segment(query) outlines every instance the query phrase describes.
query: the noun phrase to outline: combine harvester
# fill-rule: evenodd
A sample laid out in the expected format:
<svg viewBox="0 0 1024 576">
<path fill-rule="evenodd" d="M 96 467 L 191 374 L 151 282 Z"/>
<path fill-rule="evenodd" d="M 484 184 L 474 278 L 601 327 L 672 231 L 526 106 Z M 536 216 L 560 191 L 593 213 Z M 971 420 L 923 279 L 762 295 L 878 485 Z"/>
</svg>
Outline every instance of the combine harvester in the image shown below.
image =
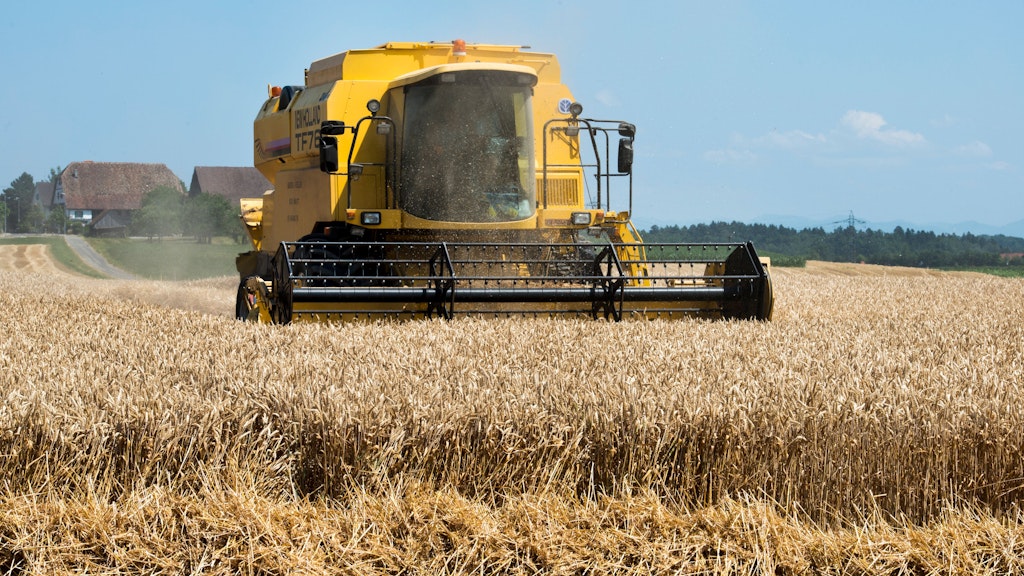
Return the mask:
<svg viewBox="0 0 1024 576">
<path fill-rule="evenodd" d="M 576 315 L 617 320 L 628 317 L 669 318 L 771 319 L 773 300 L 767 260 L 759 258 L 750 243 L 644 244 L 631 221 L 634 126 L 627 122 L 586 118 L 561 79 L 557 57 L 518 46 L 471 44 L 458 40 L 448 43 L 389 43 L 372 49 L 352 50 L 313 62 L 305 74 L 305 86 L 272 87 L 254 123 L 254 164 L 275 186 L 260 198 L 241 199 L 242 216 L 254 249 L 236 258 L 241 279 L 236 305 L 237 318 L 277 323 L 480 315 Z"/>
</svg>

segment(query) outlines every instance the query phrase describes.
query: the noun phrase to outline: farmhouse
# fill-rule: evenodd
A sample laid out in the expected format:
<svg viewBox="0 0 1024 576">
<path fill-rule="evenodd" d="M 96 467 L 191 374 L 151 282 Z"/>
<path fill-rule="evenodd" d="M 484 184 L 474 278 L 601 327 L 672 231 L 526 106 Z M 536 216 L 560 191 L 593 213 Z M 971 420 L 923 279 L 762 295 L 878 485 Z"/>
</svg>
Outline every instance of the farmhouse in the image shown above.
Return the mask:
<svg viewBox="0 0 1024 576">
<path fill-rule="evenodd" d="M 272 188 L 270 182 L 254 167 L 223 167 L 197 166 L 194 170 L 189 192 L 190 196 L 206 193 L 221 196 L 228 200 L 233 207 L 238 208 L 240 198 L 253 197 L 261 197 L 268 190 Z"/>
<path fill-rule="evenodd" d="M 93 234 L 123 234 L 131 220 L 131 213 L 141 207 L 143 197 L 149 192 L 159 187 L 166 187 L 184 193 L 182 183 L 165 164 L 101 162 L 71 162 L 61 173 L 56 183 L 53 202 L 55 207 L 62 206 L 69 221 L 83 223 Z"/>
</svg>

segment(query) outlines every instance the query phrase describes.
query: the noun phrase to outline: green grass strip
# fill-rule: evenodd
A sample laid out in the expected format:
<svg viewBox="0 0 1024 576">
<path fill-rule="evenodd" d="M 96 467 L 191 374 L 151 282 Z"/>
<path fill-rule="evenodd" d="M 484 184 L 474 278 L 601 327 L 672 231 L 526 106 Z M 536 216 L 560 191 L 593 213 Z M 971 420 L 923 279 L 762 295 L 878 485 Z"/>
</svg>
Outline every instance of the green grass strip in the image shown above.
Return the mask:
<svg viewBox="0 0 1024 576">
<path fill-rule="evenodd" d="M 87 238 L 89 243 L 112 264 L 139 277 L 157 280 L 191 280 L 236 275 L 235 257 L 248 249 L 248 244 L 241 244 L 225 239 L 217 239 L 211 244 L 200 244 L 191 239 L 158 239 L 152 240 L 128 238 Z"/>
</svg>

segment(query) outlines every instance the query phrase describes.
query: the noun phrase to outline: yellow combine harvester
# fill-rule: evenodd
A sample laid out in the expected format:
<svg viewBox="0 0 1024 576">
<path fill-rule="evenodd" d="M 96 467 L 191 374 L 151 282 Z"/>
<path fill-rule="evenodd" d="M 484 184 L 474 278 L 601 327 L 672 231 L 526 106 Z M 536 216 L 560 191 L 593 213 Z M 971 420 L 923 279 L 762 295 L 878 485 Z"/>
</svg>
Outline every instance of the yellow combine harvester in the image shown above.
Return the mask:
<svg viewBox="0 0 1024 576">
<path fill-rule="evenodd" d="M 242 215 L 254 249 L 237 258 L 241 278 L 236 305 L 237 318 L 279 323 L 390 318 L 452 317 L 456 315 L 582 315 L 607 319 L 692 317 L 770 319 L 773 301 L 767 266 L 749 243 L 644 244 L 631 221 L 634 126 L 626 122 L 586 118 L 561 79 L 557 57 L 516 46 L 471 44 L 458 40 L 448 43 L 391 43 L 367 50 L 352 50 L 313 62 L 305 74 L 305 86 L 272 87 L 254 123 L 254 164 L 275 186 L 261 197 L 241 200 Z"/>
</svg>

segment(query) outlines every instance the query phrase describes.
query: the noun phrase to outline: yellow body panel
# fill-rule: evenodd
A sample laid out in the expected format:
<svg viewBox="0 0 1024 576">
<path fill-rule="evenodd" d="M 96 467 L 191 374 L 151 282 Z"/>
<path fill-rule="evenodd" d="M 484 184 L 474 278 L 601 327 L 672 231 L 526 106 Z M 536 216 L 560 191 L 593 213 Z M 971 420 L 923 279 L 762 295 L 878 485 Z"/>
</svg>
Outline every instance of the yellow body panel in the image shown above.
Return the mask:
<svg viewBox="0 0 1024 576">
<path fill-rule="evenodd" d="M 243 198 L 240 200 L 241 208 L 241 217 L 244 225 L 251 239 L 254 250 L 261 250 L 263 235 L 262 225 L 263 211 L 263 198 Z"/>
</svg>

